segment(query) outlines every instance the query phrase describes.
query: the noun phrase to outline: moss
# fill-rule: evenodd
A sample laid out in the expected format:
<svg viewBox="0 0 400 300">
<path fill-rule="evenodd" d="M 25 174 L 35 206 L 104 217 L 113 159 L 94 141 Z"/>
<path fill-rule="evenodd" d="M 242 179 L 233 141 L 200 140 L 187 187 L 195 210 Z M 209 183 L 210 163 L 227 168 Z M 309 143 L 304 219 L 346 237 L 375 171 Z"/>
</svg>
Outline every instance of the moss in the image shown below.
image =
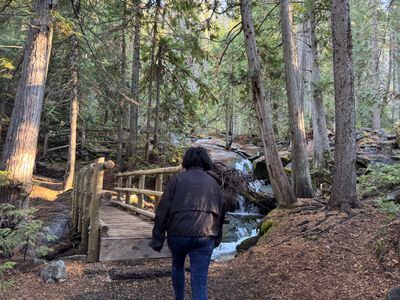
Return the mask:
<svg viewBox="0 0 400 300">
<path fill-rule="evenodd" d="M 266 220 L 261 224 L 260 229 L 260 236 L 262 236 L 268 233 L 273 226 L 273 221 L 269 219 Z"/>
<path fill-rule="evenodd" d="M 291 175 L 292 171 L 292 169 L 287 167 L 285 167 L 284 170 L 286 174 L 287 175 Z"/>
</svg>

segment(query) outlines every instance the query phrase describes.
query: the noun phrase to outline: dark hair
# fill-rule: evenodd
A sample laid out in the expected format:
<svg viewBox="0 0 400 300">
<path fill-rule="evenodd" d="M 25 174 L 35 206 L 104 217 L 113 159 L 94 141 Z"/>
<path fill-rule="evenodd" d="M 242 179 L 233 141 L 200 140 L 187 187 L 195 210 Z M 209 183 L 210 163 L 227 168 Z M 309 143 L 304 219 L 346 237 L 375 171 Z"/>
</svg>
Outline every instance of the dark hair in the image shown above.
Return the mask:
<svg viewBox="0 0 400 300">
<path fill-rule="evenodd" d="M 193 167 L 197 167 L 202 168 L 206 171 L 210 170 L 213 168 L 213 164 L 205 148 L 201 147 L 190 147 L 186 152 L 183 159 L 182 165 L 185 169 L 189 169 Z"/>
</svg>

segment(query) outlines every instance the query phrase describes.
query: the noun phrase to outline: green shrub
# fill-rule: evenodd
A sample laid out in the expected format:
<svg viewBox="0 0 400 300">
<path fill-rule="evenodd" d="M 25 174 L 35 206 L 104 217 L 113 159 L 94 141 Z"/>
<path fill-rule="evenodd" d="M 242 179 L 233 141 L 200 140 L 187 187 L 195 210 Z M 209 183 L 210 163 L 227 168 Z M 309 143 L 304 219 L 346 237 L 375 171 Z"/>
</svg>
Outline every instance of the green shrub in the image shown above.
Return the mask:
<svg viewBox="0 0 400 300">
<path fill-rule="evenodd" d="M 375 204 L 379 210 L 383 213 L 387 214 L 392 217 L 396 217 L 396 216 L 400 215 L 400 205 L 395 202 L 387 200 L 383 198 L 382 198 L 375 201 Z"/>
<path fill-rule="evenodd" d="M 0 264 L 0 292 L 4 292 L 6 288 L 12 285 L 12 281 L 5 281 L 4 276 L 5 272 L 11 269 L 15 266 L 14 262 L 10 261 L 16 251 L 22 252 L 25 260 L 28 250 L 34 251 L 36 256 L 41 257 L 46 255 L 53 250 L 46 246 L 37 246 L 36 244 L 43 235 L 41 234 L 43 223 L 39 220 L 35 220 L 33 215 L 36 211 L 33 209 L 17 209 L 12 205 L 7 203 L 0 205 L 0 220 L 2 221 L 2 225 L 0 229 L 0 258 L 6 259 L 6 262 Z M 45 237 L 49 240 L 52 239 L 51 235 L 50 237 Z"/>
<path fill-rule="evenodd" d="M 379 194 L 400 184 L 400 164 L 387 165 L 379 164 L 371 165 L 367 168 L 367 174 L 359 177 L 359 190 L 362 197 L 365 197 L 369 195 Z"/>
<path fill-rule="evenodd" d="M 12 262 L 9 261 L 1 264 L 0 265 L 0 295 L 2 295 L 8 287 L 12 285 L 14 281 L 10 280 L 5 280 L 4 276 L 5 272 L 6 272 L 14 268 L 15 264 L 16 263 Z"/>
</svg>

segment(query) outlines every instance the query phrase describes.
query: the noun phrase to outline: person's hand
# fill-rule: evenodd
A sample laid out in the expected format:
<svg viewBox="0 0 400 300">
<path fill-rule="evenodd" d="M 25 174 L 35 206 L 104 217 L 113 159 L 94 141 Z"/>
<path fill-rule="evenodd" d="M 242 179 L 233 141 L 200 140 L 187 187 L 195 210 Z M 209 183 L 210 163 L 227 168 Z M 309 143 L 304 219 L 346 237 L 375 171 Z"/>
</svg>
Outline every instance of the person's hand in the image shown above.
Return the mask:
<svg viewBox="0 0 400 300">
<path fill-rule="evenodd" d="M 160 252 L 162 248 L 162 246 L 155 246 L 153 240 L 148 244 L 154 251 Z"/>
</svg>

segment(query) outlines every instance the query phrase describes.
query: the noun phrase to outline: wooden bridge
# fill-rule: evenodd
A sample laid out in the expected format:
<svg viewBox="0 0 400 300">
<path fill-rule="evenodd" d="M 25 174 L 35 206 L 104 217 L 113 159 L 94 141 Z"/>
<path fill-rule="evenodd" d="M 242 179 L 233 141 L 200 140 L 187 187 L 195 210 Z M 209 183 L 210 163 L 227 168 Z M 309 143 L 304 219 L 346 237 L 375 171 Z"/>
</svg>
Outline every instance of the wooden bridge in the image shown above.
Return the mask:
<svg viewBox="0 0 400 300">
<path fill-rule="evenodd" d="M 181 167 L 162 168 L 149 170 L 142 170 L 117 174 L 118 184 L 113 191 L 103 191 L 103 179 L 105 171 L 114 167 L 114 163 L 110 161 L 105 162 L 105 158 L 99 158 L 95 162 L 84 167 L 77 171 L 75 175 L 74 189 L 72 195 L 72 234 L 81 238 L 79 248 L 81 252 L 86 253 L 88 262 L 132 259 L 143 258 L 151 258 L 170 257 L 167 246 L 160 252 L 153 251 L 148 245 L 151 238 L 155 210 L 163 189 L 164 176 L 177 173 L 181 170 Z M 154 185 L 154 189 L 145 188 L 150 185 Z"/>
</svg>

